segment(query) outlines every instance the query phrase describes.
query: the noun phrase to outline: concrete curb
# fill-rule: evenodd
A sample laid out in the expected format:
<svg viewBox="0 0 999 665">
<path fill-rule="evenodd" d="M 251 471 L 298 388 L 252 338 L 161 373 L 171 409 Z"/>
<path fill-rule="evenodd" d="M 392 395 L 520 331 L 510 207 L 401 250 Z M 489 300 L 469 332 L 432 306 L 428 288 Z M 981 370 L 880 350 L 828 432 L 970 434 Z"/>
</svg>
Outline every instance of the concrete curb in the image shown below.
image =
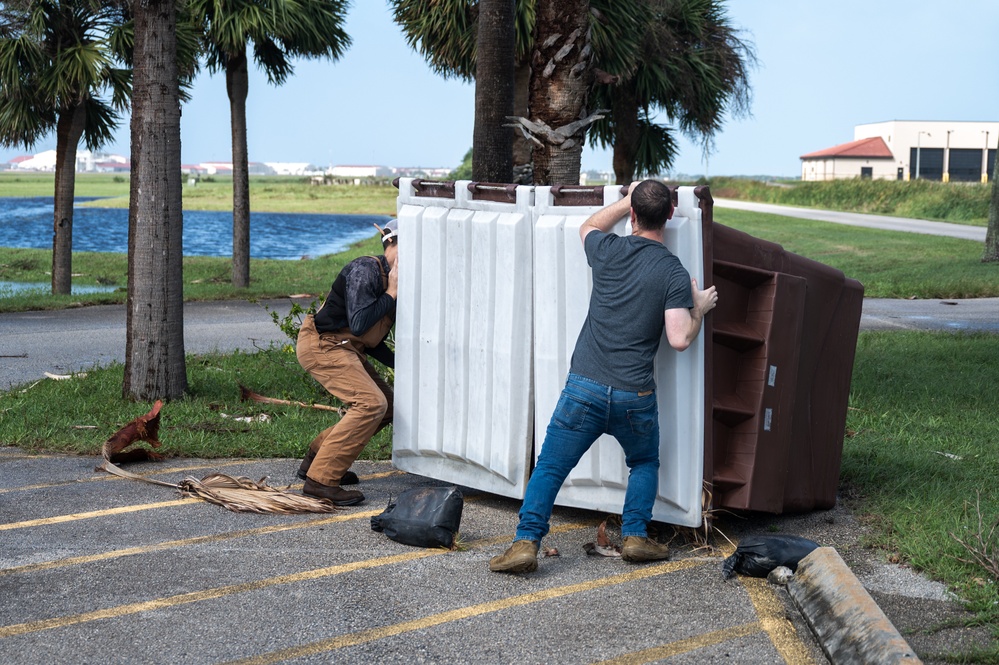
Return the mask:
<svg viewBox="0 0 999 665">
<path fill-rule="evenodd" d="M 820 547 L 801 560 L 795 574 L 787 586 L 792 600 L 811 628 L 830 661 L 836 665 L 855 664 L 916 664 L 922 662 L 917 656 L 836 551 L 830 547 Z"/>
</svg>

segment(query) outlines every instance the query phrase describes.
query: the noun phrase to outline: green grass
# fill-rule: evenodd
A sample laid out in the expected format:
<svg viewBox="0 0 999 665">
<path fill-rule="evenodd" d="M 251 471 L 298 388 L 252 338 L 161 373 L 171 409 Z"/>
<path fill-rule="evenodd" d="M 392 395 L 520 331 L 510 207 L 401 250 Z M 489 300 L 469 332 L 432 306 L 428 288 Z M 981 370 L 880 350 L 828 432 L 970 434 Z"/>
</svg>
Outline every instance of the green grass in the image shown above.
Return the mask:
<svg viewBox="0 0 999 665">
<path fill-rule="evenodd" d="M 339 406 L 338 402 L 300 368 L 293 350 L 275 345 L 255 353 L 189 356 L 187 362 L 189 390 L 184 399 L 167 402 L 161 413 L 160 439 L 164 445 L 157 450 L 169 456 L 209 458 L 228 457 L 301 457 L 314 436 L 339 420 L 335 412 L 293 406 L 271 405 L 240 401 L 239 383 L 262 395 L 299 402 Z M 86 371 L 86 376 L 62 381 L 44 380 L 0 394 L 0 442 L 33 451 L 41 449 L 99 457 L 102 443 L 121 427 L 150 408 L 150 404 L 136 404 L 122 398 L 123 365 L 117 364 Z M 362 459 L 389 459 L 391 451 L 391 428 L 386 428 L 366 447 Z M 268 414 L 270 422 L 238 422 L 235 417 L 253 417 Z"/>
<path fill-rule="evenodd" d="M 900 556 L 901 560 L 945 583 L 967 601 L 969 609 L 999 637 L 999 580 L 982 568 L 961 562 L 970 555 L 950 534 L 968 541 L 978 532 L 978 499 L 986 530 L 999 520 L 999 455 L 995 454 L 999 433 L 999 384 L 994 363 L 999 354 L 999 335 L 964 335 L 906 332 L 867 332 L 860 334 L 852 383 L 842 470 L 843 485 L 863 498 L 858 507 L 875 532 L 871 544 Z M 999 566 L 999 540 L 991 539 L 993 561 Z"/>
<path fill-rule="evenodd" d="M 737 210 L 719 208 L 714 211 L 715 222 L 743 231 L 755 237 L 780 244 L 787 250 L 841 270 L 848 277 L 859 280 L 865 287 L 865 296 L 883 298 L 974 298 L 999 296 L 999 264 L 981 262 L 984 245 L 974 241 L 848 226 Z"/>
<path fill-rule="evenodd" d="M 718 177 L 709 180 L 713 197 L 739 199 L 795 206 L 933 220 L 981 226 L 987 226 L 989 204 L 992 184 L 979 183 L 943 183 L 925 180 L 901 181 L 856 179 L 814 182 L 789 181 L 778 183 L 769 183 L 748 179 Z"/>
</svg>

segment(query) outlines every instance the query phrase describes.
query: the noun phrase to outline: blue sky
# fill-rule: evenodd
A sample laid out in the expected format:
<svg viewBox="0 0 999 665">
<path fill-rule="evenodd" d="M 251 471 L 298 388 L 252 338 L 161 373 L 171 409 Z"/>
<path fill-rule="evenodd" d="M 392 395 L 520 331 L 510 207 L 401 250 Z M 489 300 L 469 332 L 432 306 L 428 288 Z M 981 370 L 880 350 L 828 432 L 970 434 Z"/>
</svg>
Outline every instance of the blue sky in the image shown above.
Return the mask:
<svg viewBox="0 0 999 665">
<path fill-rule="evenodd" d="M 999 23 L 999 4 L 992 0 L 961 0 L 948 5 L 926 0 L 731 0 L 727 4 L 732 22 L 755 44 L 760 66 L 750 75 L 753 89 L 752 118 L 729 118 L 706 162 L 699 145 L 682 140 L 675 173 L 721 175 L 799 175 L 799 155 L 853 140 L 853 125 L 890 120 L 999 120 L 999 41 L 994 36 Z M 282 87 L 272 87 L 260 73 L 251 73 L 248 107 L 248 137 L 250 160 L 398 166 L 456 166 L 471 145 L 474 98 L 473 85 L 437 77 L 407 44 L 382 0 L 353 0 L 346 27 L 354 44 L 337 63 L 298 61 L 294 77 Z M 184 163 L 230 160 L 228 105 L 223 76 L 199 76 L 182 118 L 182 156 Z M 583 158 L 583 169 L 610 170 L 610 151 L 586 149 Z M 0 160 L 55 147 L 54 135 L 30 150 L 0 150 Z M 128 155 L 128 128 L 125 122 L 109 151 Z"/>
</svg>

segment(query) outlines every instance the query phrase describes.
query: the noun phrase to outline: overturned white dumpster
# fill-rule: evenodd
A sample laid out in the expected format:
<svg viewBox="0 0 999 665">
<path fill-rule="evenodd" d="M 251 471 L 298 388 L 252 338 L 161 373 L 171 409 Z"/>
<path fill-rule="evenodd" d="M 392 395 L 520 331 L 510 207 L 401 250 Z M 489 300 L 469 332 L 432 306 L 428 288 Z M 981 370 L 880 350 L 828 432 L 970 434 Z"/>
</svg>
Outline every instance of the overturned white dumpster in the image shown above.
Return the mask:
<svg viewBox="0 0 999 665">
<path fill-rule="evenodd" d="M 438 186 L 402 178 L 398 203 L 400 291 L 396 335 L 396 352 L 393 463 L 402 470 L 511 497 L 522 498 L 531 464 L 533 413 L 531 364 L 533 319 L 532 290 L 533 188 L 525 187 L 469 189 L 467 181 Z"/>
<path fill-rule="evenodd" d="M 520 499 L 568 371 L 573 348 L 588 307 L 591 277 L 577 229 L 591 213 L 623 196 L 620 186 L 601 188 L 593 201 L 594 189 L 476 186 L 466 181 L 442 184 L 403 178 L 399 181 L 400 287 L 396 340 L 396 366 L 393 462 L 401 470 Z M 654 520 L 689 526 L 700 526 L 704 447 L 704 336 L 682 353 L 673 352 L 664 338 L 656 363 L 661 435 L 660 493 L 653 511 Z M 606 435 L 584 456 L 559 493 L 557 504 L 616 513 L 622 508 L 628 472 L 619 444 Z M 703 284 L 702 215 L 690 188 L 680 188 L 678 209 L 666 228 L 666 245 L 680 258 L 687 270 Z M 630 232 L 623 218 L 615 232 Z"/>
</svg>

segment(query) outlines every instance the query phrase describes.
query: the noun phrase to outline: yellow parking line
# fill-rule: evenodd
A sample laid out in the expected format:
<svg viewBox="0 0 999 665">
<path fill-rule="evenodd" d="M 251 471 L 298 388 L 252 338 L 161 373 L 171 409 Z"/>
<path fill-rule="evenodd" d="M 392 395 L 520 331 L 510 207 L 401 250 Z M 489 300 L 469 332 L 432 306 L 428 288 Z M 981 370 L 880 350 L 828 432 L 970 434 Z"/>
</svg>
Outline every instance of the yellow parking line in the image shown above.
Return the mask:
<svg viewBox="0 0 999 665">
<path fill-rule="evenodd" d="M 40 526 L 113 515 L 187 504 L 192 503 L 201 503 L 202 499 L 192 498 L 185 498 L 176 500 L 134 505 L 96 511 L 83 512 L 24 521 L 0 524 L 0 531 Z M 370 480 L 403 473 L 399 471 L 391 471 L 363 476 L 361 480 Z M 288 489 L 300 489 L 302 484 L 288 485 Z"/>
<path fill-rule="evenodd" d="M 706 633 L 660 646 L 647 649 L 604 661 L 600 661 L 593 665 L 643 665 L 725 642 L 758 633 L 763 630 L 759 622 L 751 622 L 742 625 Z"/>
<path fill-rule="evenodd" d="M 260 665 L 309 656 L 337 649 L 361 644 L 417 630 L 421 630 L 448 623 L 583 592 L 617 585 L 642 579 L 676 572 L 704 564 L 693 559 L 642 567 L 634 571 L 570 585 L 514 596 L 444 612 L 418 619 L 353 633 L 235 661 L 229 665 Z"/>
<path fill-rule="evenodd" d="M 757 613 L 761 627 L 765 631 L 784 661 L 790 665 L 810 665 L 815 662 L 810 653 L 803 643 L 793 625 L 787 618 L 783 606 L 766 580 L 758 578 L 741 577 L 741 580 Z"/>
<path fill-rule="evenodd" d="M 102 473 L 103 474 L 72 480 L 7 488 L 0 488 L 0 494 L 21 491 L 25 491 L 63 486 L 86 482 L 98 482 L 121 481 L 126 479 L 112 474 Z M 154 471 L 135 474 L 143 478 L 174 473 L 178 473 L 203 469 L 211 469 L 250 463 L 263 460 L 250 460 L 248 461 L 234 461 L 214 464 L 192 465 L 193 466 L 159 468 Z"/>
<path fill-rule="evenodd" d="M 211 535 L 163 542 L 145 546 L 128 548 L 90 555 L 84 555 L 8 568 L 0 568 L 0 576 L 33 572 L 55 568 L 82 564 L 165 550 L 184 546 L 217 542 L 231 539 L 261 535 L 371 517 L 381 513 L 383 509 L 334 516 L 305 521 Z M 362 476 L 362 481 L 400 474 L 400 470 Z M 164 502 L 156 504 L 147 504 L 149 508 L 153 508 L 176 505 L 172 502 Z M 480 498 L 472 496 L 464 499 L 467 504 Z M 81 513 L 86 517 L 98 516 L 85 513 Z M 37 524 L 28 524 L 25 526 L 37 526 Z M 8 528 L 20 528 L 17 526 L 8 526 Z M 1 530 L 8 525 L 0 525 Z M 61 516 L 69 519 L 74 516 Z M 18 525 L 24 523 L 12 523 Z"/>
<path fill-rule="evenodd" d="M 62 523 L 85 519 L 147 510 L 202 502 L 202 500 L 194 498 L 185 498 L 169 501 L 134 505 L 102 510 L 70 514 L 11 523 L 0 524 L 0 531 Z"/>
<path fill-rule="evenodd" d="M 318 526 L 339 522 L 368 518 L 381 513 L 382 509 L 368 511 L 291 523 L 225 533 L 163 542 L 145 546 L 122 549 L 96 554 L 73 557 L 3 569 L 0 569 L 0 576 L 33 572 L 55 568 L 90 563 L 187 546 L 218 542 L 238 538 L 249 537 Z"/>
<path fill-rule="evenodd" d="M 258 580 L 182 594 L 67 616 L 16 624 L 0 627 L 0 639 L 18 635 L 156 610 L 258 590 L 274 586 L 318 579 L 360 570 L 374 568 L 447 553 L 446 549 L 422 549 L 414 552 L 359 561 Z M 550 533 L 558 533 L 575 529 L 595 526 L 596 520 L 553 527 Z M 511 541 L 510 535 L 476 541 L 471 546 L 478 547 Z"/>
</svg>

